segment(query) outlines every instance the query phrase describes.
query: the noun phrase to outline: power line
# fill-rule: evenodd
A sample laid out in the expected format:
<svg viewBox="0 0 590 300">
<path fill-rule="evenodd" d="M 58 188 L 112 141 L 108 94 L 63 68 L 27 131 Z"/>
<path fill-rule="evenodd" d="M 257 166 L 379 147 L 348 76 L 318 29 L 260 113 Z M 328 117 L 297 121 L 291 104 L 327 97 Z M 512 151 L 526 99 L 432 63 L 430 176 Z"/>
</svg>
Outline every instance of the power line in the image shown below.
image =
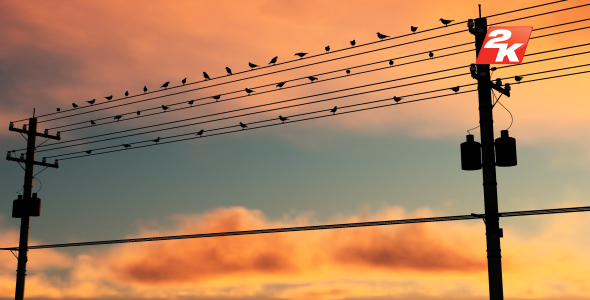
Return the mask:
<svg viewBox="0 0 590 300">
<path fill-rule="evenodd" d="M 476 91 L 476 89 L 464 92 L 459 92 L 454 94 L 450 94 L 401 102 L 397 103 L 389 104 L 343 112 L 336 114 L 340 115 L 357 112 L 387 107 L 395 105 L 410 103 L 461 94 Z M 210 134 L 203 136 L 186 138 L 177 140 L 147 145 L 135 147 L 131 149 L 136 149 L 172 143 L 195 139 L 220 135 L 238 132 L 242 132 L 245 130 L 235 130 L 214 134 Z M 322 115 L 298 120 L 294 120 L 282 123 L 277 123 L 255 127 L 249 127 L 248 130 L 258 129 L 263 128 L 304 121 L 306 121 L 333 116 L 331 115 Z M 554 76 L 531 80 L 524 82 L 521 81 L 519 84 L 534 82 L 538 81 L 558 78 L 589 73 L 590 71 L 584 71 L 582 72 L 571 73 L 567 74 Z M 119 149 L 86 155 L 82 155 L 64 158 L 63 160 L 73 159 L 86 157 L 128 150 L 129 149 Z M 289 116 L 290 117 L 298 116 L 327 111 L 328 110 L 321 110 L 313 112 Z M 276 120 L 275 118 L 271 119 L 254 122 L 250 122 L 249 124 L 261 123 Z M 341 107 L 344 108 L 368 104 L 366 103 L 359 104 L 355 104 Z M 547 72 L 536 72 L 538 73 L 526 74 L 522 76 L 528 76 L 536 74 L 545 73 Z M 385 98 L 387 99 L 377 100 L 368 103 L 390 100 L 393 99 Z M 65 155 L 71 155 L 85 151 L 78 151 L 76 152 L 72 152 Z M 225 127 L 228 128 L 237 127 L 237 125 Z M 506 77 L 505 79 L 510 79 L 513 77 Z M 196 134 L 196 132 L 190 133 L 190 134 L 190 135 Z M 139 141 L 133 144 L 141 143 Z M 48 156 L 52 158 L 57 156 Z M 151 141 L 143 141 L 144 143 Z M 189 134 L 183 134 L 184 135 L 189 135 Z"/>
<path fill-rule="evenodd" d="M 187 91 L 161 96 L 118 105 L 71 115 L 39 122 L 40 123 L 47 122 L 55 120 L 109 109 L 133 104 L 171 96 L 186 92 L 193 91 L 192 89 Z M 386 62 L 389 60 L 383 60 L 354 67 L 341 69 L 313 75 L 314 76 L 320 76 L 328 74 L 375 64 Z M 532 31 L 537 31 L 571 24 L 590 20 L 590 18 L 538 28 Z M 530 38 L 532 39 L 539 38 L 581 30 L 590 28 L 589 26 L 575 29 L 558 32 Z M 89 121 L 85 121 L 49 128 L 49 130 L 89 123 Z M 439 51 L 461 46 L 469 45 L 472 43 L 466 43 L 437 49 L 431 51 Z M 175 109 L 166 112 L 181 110 L 216 103 L 217 101 L 204 104 Z M 430 51 L 425 51 L 392 59 L 395 60 L 419 55 L 428 53 Z M 380 70 L 388 69 L 388 67 L 384 67 L 352 74 L 353 76 Z M 429 61 L 429 59 L 424 59 L 396 65 L 390 67 L 396 67 L 424 61 Z M 131 119 L 123 119 L 123 121 L 156 115 L 165 112 L 161 112 L 138 116 Z M 445 57 L 468 52 L 471 50 L 467 50 L 436 57 L 439 58 Z M 324 79 L 319 82 L 349 77 L 348 75 Z M 61 131 L 64 132 L 93 127 L 97 126 L 84 126 L 82 127 Z M 189 101 L 179 102 L 166 105 L 171 106 L 186 104 Z M 273 83 L 251 88 L 254 89 L 275 85 L 277 83 Z M 195 101 L 211 99 L 211 96 L 189 100 Z M 283 88 L 286 89 L 307 85 L 313 83 L 307 83 Z M 113 118 L 113 116 L 109 116 L 96 119 L 92 119 L 95 121 Z M 226 95 L 245 91 L 242 90 L 235 91 L 221 94 L 219 95 Z M 255 95 L 282 90 L 273 89 L 265 92 L 253 94 Z M 153 108 L 145 109 L 142 111 L 148 111 L 161 109 L 159 106 Z M 225 100 L 232 100 L 246 97 L 248 96 L 238 96 Z M 287 81 L 293 81 L 305 79 L 309 77 L 301 77 Z M 114 123 L 119 121 L 113 121 L 96 125 L 102 125 Z M 135 114 L 135 112 L 120 114 L 122 116 Z"/>
<path fill-rule="evenodd" d="M 273 67 L 277 65 L 281 65 L 325 55 L 327 55 L 357 48 L 404 37 L 413 36 L 417 33 L 412 33 L 393 37 L 390 37 L 385 39 L 358 45 L 354 47 L 346 48 L 341 49 L 309 56 L 299 59 L 295 59 L 281 63 L 277 63 L 272 66 L 263 66 L 258 68 L 257 70 Z M 493 17 L 516 12 L 541 7 L 566 1 L 568 0 L 560 0 L 514 10 L 496 14 L 487 17 Z M 113 102 L 159 92 L 167 90 L 186 86 L 198 83 L 206 82 L 208 80 L 203 80 L 176 86 L 174 86 L 164 90 L 160 90 L 149 92 L 143 94 L 133 95 L 126 97 L 113 100 Z M 419 31 L 418 34 L 462 24 L 467 22 L 465 21 L 461 22 L 455 22 L 454 24 L 450 24 L 446 26 L 442 26 Z M 70 109 L 59 112 L 42 115 L 37 117 L 43 117 L 68 112 L 74 109 Z M 245 78 L 238 80 L 239 81 L 276 73 L 278 72 L 273 72 L 264 74 Z M 573 9 L 581 7 L 586 5 L 584 5 L 553 11 L 558 12 L 570 9 Z M 251 70 L 234 73 L 234 75 L 250 72 Z M 14 122 L 26 121 L 28 119 L 22 119 Z M 226 84 L 237 81 L 230 81 L 220 84 Z M 213 79 L 225 78 L 225 76 L 214 78 Z M 292 69 L 287 69 L 279 71 L 280 72 Z M 105 104 L 103 103 L 99 103 L 96 105 Z M 309 66 L 310 65 L 305 65 L 301 67 Z M 206 86 L 210 87 L 218 85 Z M 508 20 L 503 22 L 509 22 Z"/>
<path fill-rule="evenodd" d="M 339 99 L 354 96 L 406 86 L 425 83 L 433 81 L 455 77 L 470 74 L 464 73 L 439 78 L 397 86 L 363 92 L 354 94 L 346 95 L 315 101 L 268 110 L 234 116 L 218 119 L 166 128 L 133 134 L 94 141 L 36 151 L 42 152 L 66 148 L 83 145 L 111 140 L 167 130 L 174 129 L 222 120 L 250 115 L 283 109 Z M 318 95 L 312 95 L 264 104 L 238 109 L 195 117 L 190 118 L 177 121 L 167 122 L 167 124 L 208 117 L 234 112 L 273 105 L 311 97 Z M 165 124 L 152 125 L 110 133 L 95 136 L 76 139 L 47 145 L 50 146 L 103 136 L 160 126 Z M 519 65 L 529 64 L 590 53 L 590 51 L 583 52 L 522 63 Z M 392 81 L 402 80 L 420 76 L 433 74 L 465 67 L 461 66 L 453 68 L 417 75 L 391 80 Z M 531 54 L 529 56 L 578 47 L 579 45 L 567 47 L 539 52 Z M 517 64 L 498 68 L 499 69 L 509 67 L 519 66 Z M 540 72 L 543 73 L 552 72 L 556 70 Z M 576 67 L 587 66 L 585 65 L 578 65 Z M 407 95 L 403 97 L 414 96 L 412 95 Z M 567 69 L 573 68 L 569 66 Z M 528 73 L 526 76 L 532 75 Z M 323 93 L 328 94 L 333 92 Z"/>
<path fill-rule="evenodd" d="M 116 244 L 157 241 L 176 240 L 231 236 L 238 236 L 273 233 L 310 231 L 335 229 L 368 227 L 394 225 L 424 223 L 464 220 L 484 219 L 486 214 L 472 214 L 468 215 L 461 215 L 437 217 L 376 221 L 332 224 L 290 227 L 237 231 L 196 234 L 152 237 L 95 241 L 68 243 L 51 244 L 31 246 L 27 247 L 28 250 L 85 246 Z M 524 216 L 554 214 L 590 211 L 590 206 L 536 210 L 506 212 L 497 214 L 500 217 L 505 217 Z M 0 248 L 0 250 L 6 250 L 13 251 L 18 250 L 18 246 L 9 248 Z"/>
</svg>

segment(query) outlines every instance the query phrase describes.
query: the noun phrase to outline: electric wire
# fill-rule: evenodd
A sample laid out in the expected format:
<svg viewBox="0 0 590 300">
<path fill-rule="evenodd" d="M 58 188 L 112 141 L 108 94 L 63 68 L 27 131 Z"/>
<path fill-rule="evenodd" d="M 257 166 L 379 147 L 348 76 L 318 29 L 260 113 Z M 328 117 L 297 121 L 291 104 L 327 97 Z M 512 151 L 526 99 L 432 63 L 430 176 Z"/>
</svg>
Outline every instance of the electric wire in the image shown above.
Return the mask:
<svg viewBox="0 0 590 300">
<path fill-rule="evenodd" d="M 412 33 L 393 37 L 391 37 L 381 40 L 357 45 L 354 47 L 345 48 L 331 51 L 326 53 L 322 53 L 299 59 L 295 59 L 277 64 L 259 67 L 258 70 L 275 66 L 303 60 L 325 55 L 336 53 L 361 47 L 404 37 L 413 36 L 417 33 Z M 560 1 L 555 1 L 523 8 L 505 12 L 488 16 L 485 18 L 489 18 L 502 15 L 521 11 L 559 3 L 567 0 L 562 0 Z M 171 87 L 164 90 L 159 90 L 117 99 L 112 101 L 117 101 L 159 92 L 171 89 L 190 85 L 207 81 L 207 80 L 198 81 Z M 441 26 L 419 31 L 418 33 L 423 33 L 466 23 L 466 21 L 452 23 L 446 26 Z M 581 5 L 579 6 L 572 7 L 545 13 L 544 14 L 559 12 L 582 7 L 587 5 Z M 62 111 L 38 116 L 38 118 L 62 113 L 74 110 L 72 109 Z M 262 76 L 256 75 L 258 76 L 249 77 L 238 80 L 239 81 Z M 234 73 L 235 75 L 252 71 L 250 70 Z M 261 75 L 263 76 L 276 73 L 276 72 L 266 73 Z M 26 121 L 28 119 L 22 119 L 14 122 Z M 225 78 L 225 76 L 213 78 L 214 79 Z M 231 83 L 237 81 L 230 81 L 221 84 Z M 98 105 L 110 102 L 104 102 L 102 103 L 96 103 Z M 285 71 L 290 69 L 280 70 L 279 72 Z M 507 23 L 511 21 L 503 21 Z M 217 86 L 216 84 L 211 86 Z"/>
<path fill-rule="evenodd" d="M 167 97 L 201 89 L 244 80 L 263 76 L 285 71 L 291 70 L 322 63 L 341 59 L 350 57 L 374 52 L 405 45 L 440 37 L 446 36 L 457 33 L 464 32 L 464 30 L 446 34 L 409 42 L 376 49 L 351 55 L 341 57 L 309 64 L 273 72 L 258 75 L 246 78 L 235 80 L 213 85 L 189 90 L 152 98 L 142 100 L 95 110 L 69 115 L 38 122 L 41 123 L 66 118 L 79 115 L 126 105 Z M 535 17 L 552 13 L 561 12 L 566 10 L 578 8 L 589 5 L 590 3 L 583 5 L 557 10 L 535 15 L 499 22 L 491 25 L 495 25 L 533 17 Z M 97 105 L 114 102 L 109 100 L 109 102 L 97 103 Z M 429 51 L 413 54 L 416 55 L 423 54 L 429 52 Z M 554 25 L 547 28 L 562 26 L 560 25 Z M 70 109 L 61 112 L 71 111 L 75 109 Z M 534 29 L 536 30 L 547 29 L 545 28 Z M 26 120 L 26 119 L 15 121 L 16 122 Z M 125 97 L 118 100 L 126 99 Z M 393 59 L 399 59 L 398 57 Z M 87 106 L 81 108 L 87 108 Z M 47 114 L 42 116 L 48 116 Z M 52 115 L 57 113 L 52 113 Z M 457 23 L 452 25 L 459 24 Z"/>
<path fill-rule="evenodd" d="M 273 233 L 309 231 L 335 229 L 355 228 L 394 225 L 424 223 L 465 220 L 485 219 L 485 214 L 471 214 L 467 215 L 460 215 L 437 217 L 390 220 L 347 223 L 303 226 L 263 229 L 194 234 L 166 236 L 108 240 L 82 242 L 36 245 L 27 247 L 27 250 L 57 248 L 102 245 L 131 243 L 157 241 L 177 240 L 231 236 L 240 236 Z M 576 207 L 549 209 L 520 211 L 504 212 L 498 213 L 498 217 L 506 217 L 525 216 L 555 214 L 590 211 L 590 206 L 584 206 L 580 207 Z M 9 248 L 0 248 L 2 250 L 17 251 L 19 247 L 11 247 Z"/>
</svg>

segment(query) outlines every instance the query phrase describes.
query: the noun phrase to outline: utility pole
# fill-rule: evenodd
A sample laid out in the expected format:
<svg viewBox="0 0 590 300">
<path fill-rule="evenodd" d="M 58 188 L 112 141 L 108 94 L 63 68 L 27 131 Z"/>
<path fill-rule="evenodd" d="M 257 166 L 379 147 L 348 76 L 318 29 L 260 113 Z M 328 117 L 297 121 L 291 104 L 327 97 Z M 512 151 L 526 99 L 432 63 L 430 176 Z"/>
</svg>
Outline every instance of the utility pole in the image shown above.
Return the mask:
<svg viewBox="0 0 590 300">
<path fill-rule="evenodd" d="M 488 269 L 489 290 L 490 300 L 503 300 L 503 289 L 500 239 L 503 235 L 503 231 L 499 226 L 499 221 L 496 172 L 493 121 L 493 106 L 491 94 L 491 89 L 493 88 L 510 97 L 510 87 L 502 88 L 501 84 L 495 84 L 491 82 L 490 68 L 490 64 L 472 64 L 471 69 L 472 77 L 478 81 L 478 90 L 482 159 L 482 166 L 484 197 L 486 237 Z M 478 56 L 487 33 L 487 19 L 481 17 L 481 5 L 478 19 L 468 21 L 469 32 L 475 36 L 476 58 Z"/>
<path fill-rule="evenodd" d="M 33 191 L 34 170 L 34 166 L 37 165 L 48 167 L 58 168 L 58 160 L 53 164 L 46 163 L 44 158 L 42 162 L 35 161 L 36 143 L 36 137 L 39 136 L 51 139 L 60 140 L 60 135 L 54 136 L 49 135 L 46 130 L 44 134 L 37 133 L 37 117 L 29 118 L 28 131 L 26 125 L 21 129 L 14 128 L 13 123 L 10 124 L 9 130 L 25 134 L 27 138 L 27 148 L 26 155 L 22 154 L 20 158 L 12 157 L 9 151 L 7 155 L 7 160 L 14 161 L 25 164 L 25 172 L 23 190 L 23 196 L 13 202 L 13 217 L 21 219 L 20 236 L 18 254 L 17 280 L 16 281 L 15 300 L 24 300 L 24 295 L 27 258 L 30 218 L 32 216 L 40 216 L 40 200 Z"/>
</svg>

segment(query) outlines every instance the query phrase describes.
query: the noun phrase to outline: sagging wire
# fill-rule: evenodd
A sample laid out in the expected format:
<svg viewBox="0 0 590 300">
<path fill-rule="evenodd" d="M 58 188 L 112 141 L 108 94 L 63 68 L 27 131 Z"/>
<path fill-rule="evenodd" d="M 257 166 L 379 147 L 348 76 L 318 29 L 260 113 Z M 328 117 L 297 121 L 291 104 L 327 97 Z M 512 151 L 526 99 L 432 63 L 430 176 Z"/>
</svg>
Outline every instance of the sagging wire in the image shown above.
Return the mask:
<svg viewBox="0 0 590 300">
<path fill-rule="evenodd" d="M 509 130 L 513 124 L 513 117 L 512 113 L 498 100 L 501 98 L 502 95 L 500 95 L 500 97 L 496 97 L 496 96 L 493 90 L 492 89 L 492 93 L 494 97 L 495 99 L 496 98 L 496 102 L 494 104 L 492 108 L 497 104 L 499 103 L 510 115 L 511 117 L 511 121 L 510 126 L 505 130 Z"/>
</svg>

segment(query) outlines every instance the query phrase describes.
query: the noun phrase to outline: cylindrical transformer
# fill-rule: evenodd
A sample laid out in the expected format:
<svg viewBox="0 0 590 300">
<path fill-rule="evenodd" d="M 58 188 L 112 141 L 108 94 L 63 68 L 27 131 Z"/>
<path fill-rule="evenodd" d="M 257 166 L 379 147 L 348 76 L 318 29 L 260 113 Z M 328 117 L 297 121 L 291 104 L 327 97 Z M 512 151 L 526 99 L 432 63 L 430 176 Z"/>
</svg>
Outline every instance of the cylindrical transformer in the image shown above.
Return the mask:
<svg viewBox="0 0 590 300">
<path fill-rule="evenodd" d="M 462 170 L 478 170 L 482 168 L 481 144 L 479 142 L 475 142 L 473 135 L 470 134 L 466 136 L 467 140 L 466 142 L 461 143 L 461 162 Z"/>
<path fill-rule="evenodd" d="M 516 166 L 517 162 L 516 145 L 515 138 L 509 137 L 508 130 L 501 130 L 501 137 L 496 139 L 495 142 L 496 166 L 503 167 L 507 167 Z"/>
</svg>

